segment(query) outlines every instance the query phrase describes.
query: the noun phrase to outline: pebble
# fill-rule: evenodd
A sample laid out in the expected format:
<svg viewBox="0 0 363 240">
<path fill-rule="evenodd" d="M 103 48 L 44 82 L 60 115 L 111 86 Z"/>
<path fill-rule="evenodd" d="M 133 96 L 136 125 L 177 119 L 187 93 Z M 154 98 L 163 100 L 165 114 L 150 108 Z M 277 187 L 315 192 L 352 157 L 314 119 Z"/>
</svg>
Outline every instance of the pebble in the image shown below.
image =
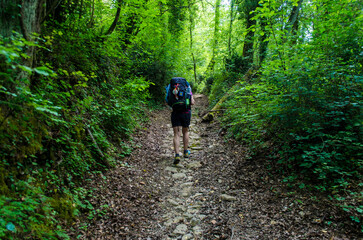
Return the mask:
<svg viewBox="0 0 363 240">
<path fill-rule="evenodd" d="M 163 224 L 167 227 L 168 227 L 172 225 L 173 223 L 173 219 L 169 219 Z"/>
<path fill-rule="evenodd" d="M 166 171 L 169 171 L 173 173 L 177 173 L 178 171 L 178 169 L 177 168 L 168 166 L 168 167 L 165 168 Z"/>
<path fill-rule="evenodd" d="M 202 234 L 202 230 L 201 227 L 197 225 L 198 226 L 194 226 L 193 229 L 193 233 L 197 236 L 201 235 Z"/>
<path fill-rule="evenodd" d="M 183 214 L 184 217 L 189 220 L 190 219 L 192 219 L 194 215 L 187 212 Z"/>
<path fill-rule="evenodd" d="M 181 179 L 186 177 L 186 174 L 184 173 L 174 173 L 172 176 L 173 179 Z"/>
<path fill-rule="evenodd" d="M 187 225 L 183 224 L 181 224 L 177 226 L 173 232 L 174 234 L 181 235 L 185 235 L 188 230 L 188 229 Z"/>
<path fill-rule="evenodd" d="M 196 193 L 193 197 L 194 198 L 196 198 L 202 196 L 204 195 L 201 193 Z"/>
<path fill-rule="evenodd" d="M 186 182 L 181 184 L 180 183 L 180 188 L 188 187 L 193 185 L 195 183 L 193 182 Z"/>
<path fill-rule="evenodd" d="M 183 240 L 188 240 L 193 239 L 193 235 L 191 234 L 187 234 L 183 236 L 182 239 Z"/>
<path fill-rule="evenodd" d="M 190 222 L 191 226 L 195 226 L 199 224 L 200 223 L 200 219 L 193 217 L 195 218 L 192 218 Z"/>
<path fill-rule="evenodd" d="M 198 212 L 198 209 L 190 208 L 192 209 L 188 209 L 187 212 L 191 214 L 194 214 Z"/>
<path fill-rule="evenodd" d="M 203 147 L 191 147 L 192 150 L 203 150 Z"/>
<path fill-rule="evenodd" d="M 273 220 L 269 223 L 272 225 L 277 225 L 275 224 L 279 223 Z"/>
<path fill-rule="evenodd" d="M 177 217 L 173 219 L 173 223 L 179 223 L 184 221 L 184 218 L 180 216 L 178 217 Z"/>
<path fill-rule="evenodd" d="M 236 197 L 225 194 L 223 194 L 220 196 L 221 200 L 228 201 L 235 201 L 238 199 Z"/>
<path fill-rule="evenodd" d="M 181 212 L 185 212 L 186 211 L 186 207 L 182 206 L 178 205 L 180 206 L 176 206 L 175 209 Z"/>
<path fill-rule="evenodd" d="M 181 195 L 184 197 L 186 197 L 190 195 L 192 190 L 192 188 L 191 187 L 187 187 L 183 189 L 182 188 Z"/>
<path fill-rule="evenodd" d="M 199 161 L 195 161 L 190 163 L 186 166 L 189 168 L 198 168 L 202 167 L 202 165 Z"/>
<path fill-rule="evenodd" d="M 168 199 L 167 201 L 174 206 L 178 206 L 180 204 L 178 202 L 173 199 Z"/>
</svg>

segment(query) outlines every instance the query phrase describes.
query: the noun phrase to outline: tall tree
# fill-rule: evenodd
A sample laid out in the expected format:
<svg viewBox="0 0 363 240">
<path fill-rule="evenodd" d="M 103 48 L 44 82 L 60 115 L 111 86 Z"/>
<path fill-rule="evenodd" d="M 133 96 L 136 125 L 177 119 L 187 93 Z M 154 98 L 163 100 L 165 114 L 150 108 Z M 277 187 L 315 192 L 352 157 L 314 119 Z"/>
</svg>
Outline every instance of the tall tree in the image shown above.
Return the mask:
<svg viewBox="0 0 363 240">
<path fill-rule="evenodd" d="M 189 20 L 190 24 L 189 25 L 190 43 L 190 50 L 192 58 L 193 63 L 194 79 L 196 83 L 197 81 L 197 74 L 196 65 L 196 61 L 194 53 L 193 42 L 193 32 L 195 25 L 194 17 L 195 15 L 195 11 L 193 11 L 193 8 L 190 4 L 189 6 Z"/>
<path fill-rule="evenodd" d="M 246 72 L 253 63 L 253 57 L 254 33 L 255 32 L 250 29 L 253 25 L 256 25 L 256 20 L 253 19 L 254 15 L 255 16 L 254 12 L 258 6 L 258 4 L 259 0 L 244 0 L 240 6 L 240 10 L 245 21 L 245 25 L 247 33 L 244 40 L 244 44 L 243 49 L 242 56 L 244 59 L 244 63 L 242 67 L 242 72 Z"/>
<path fill-rule="evenodd" d="M 122 5 L 123 0 L 118 0 L 117 3 L 117 10 L 115 15 L 114 20 L 110 27 L 109 28 L 106 33 L 106 35 L 110 35 L 115 29 L 118 21 L 120 17 L 121 7 L 121 3 Z"/>
<path fill-rule="evenodd" d="M 231 0 L 230 11 L 230 20 L 228 34 L 228 56 L 230 59 L 231 55 L 231 44 L 232 34 L 233 24 L 235 16 L 235 1 L 237 0 Z"/>
<path fill-rule="evenodd" d="M 299 0 L 299 2 L 295 5 L 294 5 L 289 17 L 288 21 L 285 28 L 286 29 L 288 33 L 293 33 L 293 35 L 297 35 L 296 34 L 298 27 L 298 22 L 299 14 L 303 0 Z"/>
<path fill-rule="evenodd" d="M 216 53 L 219 39 L 220 21 L 220 8 L 221 0 L 216 0 L 215 7 L 215 12 L 214 27 L 214 31 L 212 45 L 212 56 L 208 66 L 207 69 L 208 72 L 213 72 L 214 70 Z"/>
<path fill-rule="evenodd" d="M 260 19 L 260 23 L 261 33 L 259 39 L 258 60 L 259 61 L 258 65 L 260 66 L 264 60 L 266 56 L 267 52 L 268 43 L 269 43 L 268 39 L 269 33 L 266 29 L 267 23 L 265 18 L 261 18 L 263 19 Z"/>
</svg>

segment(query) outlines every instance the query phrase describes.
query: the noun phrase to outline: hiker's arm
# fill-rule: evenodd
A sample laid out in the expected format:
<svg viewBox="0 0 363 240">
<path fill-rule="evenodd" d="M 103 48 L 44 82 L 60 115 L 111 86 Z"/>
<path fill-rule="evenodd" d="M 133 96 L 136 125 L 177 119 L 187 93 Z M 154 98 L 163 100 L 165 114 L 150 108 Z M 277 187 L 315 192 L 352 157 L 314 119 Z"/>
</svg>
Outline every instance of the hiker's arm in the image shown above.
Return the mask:
<svg viewBox="0 0 363 240">
<path fill-rule="evenodd" d="M 195 103 L 195 101 L 193 95 L 191 97 L 191 105 L 194 105 Z"/>
</svg>

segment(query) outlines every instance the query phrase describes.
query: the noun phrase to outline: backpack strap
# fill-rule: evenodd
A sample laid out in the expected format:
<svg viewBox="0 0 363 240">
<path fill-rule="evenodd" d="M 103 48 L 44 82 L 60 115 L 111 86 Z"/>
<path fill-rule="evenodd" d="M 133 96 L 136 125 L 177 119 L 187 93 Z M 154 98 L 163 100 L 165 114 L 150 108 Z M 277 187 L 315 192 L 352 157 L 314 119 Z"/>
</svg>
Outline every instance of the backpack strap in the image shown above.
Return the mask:
<svg viewBox="0 0 363 240">
<path fill-rule="evenodd" d="M 170 83 L 167 87 L 166 85 L 166 93 L 165 100 L 168 104 L 168 98 L 170 86 Z"/>
</svg>

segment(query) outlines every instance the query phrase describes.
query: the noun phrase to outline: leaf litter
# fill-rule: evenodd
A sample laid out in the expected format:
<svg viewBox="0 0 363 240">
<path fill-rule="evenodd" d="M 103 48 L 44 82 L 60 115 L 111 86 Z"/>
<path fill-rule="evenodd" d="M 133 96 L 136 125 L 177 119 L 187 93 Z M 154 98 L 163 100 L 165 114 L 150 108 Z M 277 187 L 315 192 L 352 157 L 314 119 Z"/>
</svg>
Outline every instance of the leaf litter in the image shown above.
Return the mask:
<svg viewBox="0 0 363 240">
<path fill-rule="evenodd" d="M 176 189 L 172 182 L 181 180 L 171 178 L 165 173 L 174 174 L 180 170 L 172 165 L 172 141 L 166 141 L 170 137 L 170 111 L 166 109 L 158 110 L 150 113 L 150 122 L 134 135 L 135 145 L 140 145 L 124 160 L 132 167 L 120 166 L 94 178 L 85 188 L 94 190 L 88 200 L 95 208 L 106 210 L 92 216 L 85 212 L 69 231 L 72 239 L 234 239 L 325 239 L 333 240 L 360 239 L 359 231 L 347 223 L 347 219 L 339 212 L 339 208 L 334 208 L 322 198 L 312 198 L 311 193 L 298 190 L 291 191 L 282 181 L 281 177 L 266 170 L 264 156 L 250 158 L 248 149 L 232 140 L 224 140 L 218 122 L 201 123 L 197 115 L 207 112 L 208 99 L 204 96 L 198 94 L 193 118 L 198 119 L 191 130 L 191 140 L 194 132 L 200 136 L 198 149 L 192 150 L 191 160 L 199 160 L 199 166 L 186 171 L 193 176 L 192 181 L 183 183 L 186 188 L 185 195 L 191 194 L 189 187 L 193 186 L 198 190 L 190 199 L 196 202 L 180 203 L 184 196 L 170 198 L 172 191 Z M 166 207 L 168 204 L 179 211 L 184 211 L 196 204 L 195 211 L 185 212 L 184 215 L 198 213 L 200 217 L 196 224 L 182 217 L 167 219 L 168 214 L 175 214 Z M 186 228 L 195 230 L 176 235 L 172 232 L 177 229 L 183 232 Z"/>
</svg>

